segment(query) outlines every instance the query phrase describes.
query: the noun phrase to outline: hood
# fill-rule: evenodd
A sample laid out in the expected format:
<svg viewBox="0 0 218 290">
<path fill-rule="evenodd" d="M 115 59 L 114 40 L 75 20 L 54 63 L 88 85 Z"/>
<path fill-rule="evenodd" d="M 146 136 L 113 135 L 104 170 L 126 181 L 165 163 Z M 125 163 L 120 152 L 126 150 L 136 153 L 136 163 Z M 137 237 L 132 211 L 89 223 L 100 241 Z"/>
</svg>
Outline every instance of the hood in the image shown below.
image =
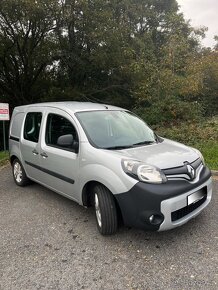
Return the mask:
<svg viewBox="0 0 218 290">
<path fill-rule="evenodd" d="M 117 150 L 112 152 L 120 155 L 121 158 L 132 159 L 136 160 L 159 167 L 160 169 L 164 169 L 183 166 L 185 161 L 191 163 L 200 157 L 192 148 L 191 148 L 180 143 L 176 142 L 166 139 L 164 139 L 163 142 L 132 148 L 127 149 L 123 150 Z"/>
</svg>

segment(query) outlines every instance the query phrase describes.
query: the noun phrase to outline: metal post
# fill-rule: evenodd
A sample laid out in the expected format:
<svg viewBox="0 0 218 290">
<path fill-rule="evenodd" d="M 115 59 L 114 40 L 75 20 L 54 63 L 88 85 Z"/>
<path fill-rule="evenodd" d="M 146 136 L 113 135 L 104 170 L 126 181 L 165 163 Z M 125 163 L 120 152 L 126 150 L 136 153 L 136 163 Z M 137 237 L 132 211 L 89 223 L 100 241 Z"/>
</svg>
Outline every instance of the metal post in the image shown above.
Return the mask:
<svg viewBox="0 0 218 290">
<path fill-rule="evenodd" d="M 5 121 L 3 121 L 3 136 L 4 148 L 4 152 L 6 152 L 6 142 L 5 129 Z"/>
</svg>

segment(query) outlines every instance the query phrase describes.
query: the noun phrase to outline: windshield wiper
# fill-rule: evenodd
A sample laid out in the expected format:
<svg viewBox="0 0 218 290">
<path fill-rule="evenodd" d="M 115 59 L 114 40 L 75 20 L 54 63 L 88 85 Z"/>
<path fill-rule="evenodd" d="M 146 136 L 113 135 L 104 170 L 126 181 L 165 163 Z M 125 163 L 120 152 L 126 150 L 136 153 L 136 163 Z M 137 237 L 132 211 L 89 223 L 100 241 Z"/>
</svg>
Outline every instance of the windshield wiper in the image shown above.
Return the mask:
<svg viewBox="0 0 218 290">
<path fill-rule="evenodd" d="M 133 144 L 133 146 L 146 145 L 152 144 L 157 142 L 155 141 L 143 141 L 141 142 L 140 142 Z"/>
<path fill-rule="evenodd" d="M 132 145 L 125 145 L 121 146 L 114 146 L 102 148 L 102 149 L 113 150 L 120 150 L 124 149 L 131 148 L 134 146 Z"/>
<path fill-rule="evenodd" d="M 125 145 L 106 147 L 102 149 L 113 150 L 120 150 L 124 149 L 131 148 L 142 145 L 147 145 L 152 144 L 157 142 L 155 141 L 142 141 L 144 142 L 140 142 L 130 145 Z"/>
</svg>

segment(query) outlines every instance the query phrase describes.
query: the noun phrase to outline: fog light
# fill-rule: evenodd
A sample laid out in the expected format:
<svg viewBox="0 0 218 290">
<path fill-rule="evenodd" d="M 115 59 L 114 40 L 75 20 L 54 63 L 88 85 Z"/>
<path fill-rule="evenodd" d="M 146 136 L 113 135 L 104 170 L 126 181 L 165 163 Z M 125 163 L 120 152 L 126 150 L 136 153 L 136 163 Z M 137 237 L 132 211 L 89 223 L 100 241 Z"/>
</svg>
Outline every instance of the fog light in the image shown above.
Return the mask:
<svg viewBox="0 0 218 290">
<path fill-rule="evenodd" d="M 154 220 L 154 215 L 151 215 L 149 218 L 150 223 L 152 223 Z"/>
<path fill-rule="evenodd" d="M 155 225 L 159 225 L 163 222 L 164 218 L 163 215 L 157 214 L 152 214 L 148 219 L 150 224 Z"/>
</svg>

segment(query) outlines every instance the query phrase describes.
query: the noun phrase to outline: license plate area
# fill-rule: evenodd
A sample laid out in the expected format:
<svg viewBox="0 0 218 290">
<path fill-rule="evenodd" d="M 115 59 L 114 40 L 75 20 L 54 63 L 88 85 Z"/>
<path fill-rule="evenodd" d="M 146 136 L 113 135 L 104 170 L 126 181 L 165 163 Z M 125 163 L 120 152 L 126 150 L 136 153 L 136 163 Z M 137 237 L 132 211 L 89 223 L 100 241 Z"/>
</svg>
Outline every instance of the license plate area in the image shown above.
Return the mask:
<svg viewBox="0 0 218 290">
<path fill-rule="evenodd" d="M 203 188 L 193 193 L 187 197 L 187 205 L 189 205 L 194 204 L 202 199 L 207 195 L 207 191 L 206 187 Z"/>
</svg>

